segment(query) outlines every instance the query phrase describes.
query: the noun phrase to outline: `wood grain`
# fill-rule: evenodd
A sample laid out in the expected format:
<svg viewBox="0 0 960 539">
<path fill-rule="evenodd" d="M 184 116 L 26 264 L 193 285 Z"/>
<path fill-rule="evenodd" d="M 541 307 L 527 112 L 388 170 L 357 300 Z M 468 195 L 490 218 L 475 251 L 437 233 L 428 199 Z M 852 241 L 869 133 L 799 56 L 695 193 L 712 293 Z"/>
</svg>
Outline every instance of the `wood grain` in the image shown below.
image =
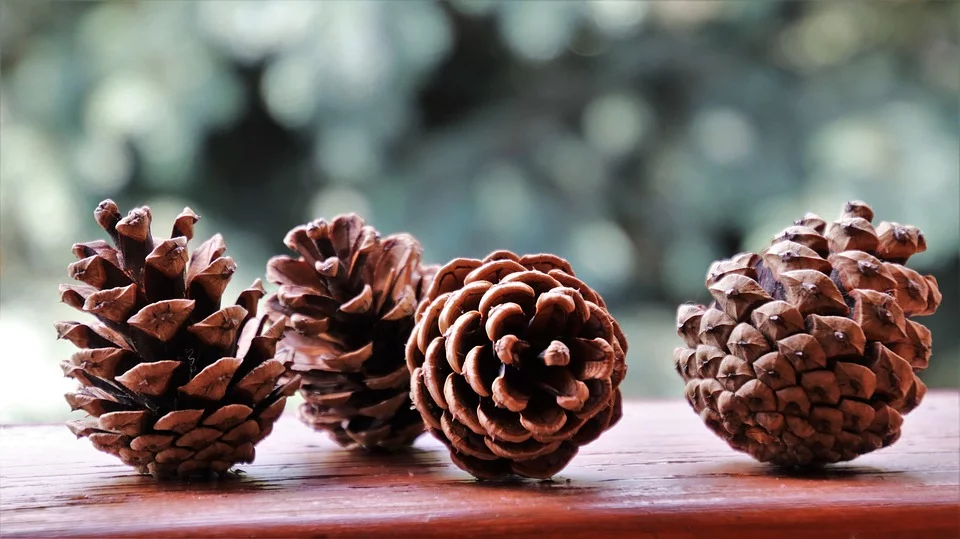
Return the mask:
<svg viewBox="0 0 960 539">
<path fill-rule="evenodd" d="M 732 451 L 702 426 L 683 402 L 633 402 L 626 405 L 624 421 L 586 449 L 554 481 L 477 482 L 451 465 L 440 444 L 423 437 L 412 451 L 394 456 L 340 450 L 290 417 L 283 417 L 272 435 L 258 447 L 258 459 L 234 479 L 198 484 L 159 483 L 135 474 L 110 456 L 96 452 L 86 440 L 76 440 L 62 425 L 0 428 L 0 534 L 4 537 L 378 537 L 521 536 L 591 538 L 603 536 L 657 538 L 873 538 L 960 537 L 960 400 L 956 393 L 930 393 L 921 407 L 906 418 L 903 438 L 892 447 L 809 476 L 790 476 Z"/>
</svg>

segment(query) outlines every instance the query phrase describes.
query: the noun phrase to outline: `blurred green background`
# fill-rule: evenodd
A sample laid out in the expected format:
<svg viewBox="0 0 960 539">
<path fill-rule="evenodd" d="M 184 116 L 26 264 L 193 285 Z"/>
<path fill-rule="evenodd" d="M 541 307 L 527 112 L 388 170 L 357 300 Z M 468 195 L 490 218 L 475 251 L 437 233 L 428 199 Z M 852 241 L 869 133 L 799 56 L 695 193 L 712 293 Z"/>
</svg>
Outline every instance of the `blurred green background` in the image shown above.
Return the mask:
<svg viewBox="0 0 960 539">
<path fill-rule="evenodd" d="M 151 205 L 159 236 L 185 204 L 202 215 L 197 238 L 221 231 L 240 268 L 230 288 L 234 294 L 261 275 L 268 256 L 286 252 L 281 240 L 288 229 L 312 218 L 356 210 L 385 234 L 405 230 L 422 239 L 428 262 L 483 255 L 496 248 L 561 254 L 606 298 L 631 342 L 626 392 L 630 396 L 679 397 L 683 383 L 672 371 L 675 304 L 708 297 L 702 283 L 709 262 L 744 249 L 760 250 L 774 234 L 810 209 L 832 220 L 846 199 L 861 198 L 873 205 L 879 218 L 918 225 L 930 245 L 910 266 L 938 277 L 945 298 L 939 314 L 926 319 L 935 336 L 934 358 L 924 378 L 931 387 L 958 386 L 958 217 L 960 210 L 958 2 L 595 1 L 319 2 L 172 1 L 87 3 L 4 0 L 0 6 L 0 187 L 0 362 L 0 422 L 54 420 L 69 415 L 61 395 L 72 386 L 57 367 L 73 346 L 56 340 L 52 322 L 80 316 L 58 302 L 57 284 L 65 281 L 72 242 L 104 237 L 91 218 L 96 202 L 112 196 L 125 212 L 137 203 Z"/>
</svg>

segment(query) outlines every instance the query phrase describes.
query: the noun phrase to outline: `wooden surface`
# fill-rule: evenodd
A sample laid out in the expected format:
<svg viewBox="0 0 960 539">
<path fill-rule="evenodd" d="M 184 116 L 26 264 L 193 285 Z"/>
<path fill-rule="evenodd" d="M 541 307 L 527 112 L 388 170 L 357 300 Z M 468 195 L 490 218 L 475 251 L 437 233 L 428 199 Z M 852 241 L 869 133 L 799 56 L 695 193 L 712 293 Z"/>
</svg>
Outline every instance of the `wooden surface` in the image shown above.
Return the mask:
<svg viewBox="0 0 960 539">
<path fill-rule="evenodd" d="M 63 425 L 0 428 L 0 536 L 5 537 L 75 536 L 202 537 L 402 537 L 534 536 L 553 537 L 746 538 L 787 538 L 960 537 L 960 417 L 957 393 L 930 393 L 919 409 L 907 417 L 903 438 L 892 447 L 811 476 L 789 476 L 730 450 L 701 425 L 699 419 L 681 402 L 632 402 L 626 408 L 623 422 L 587 448 L 553 482 L 477 482 L 450 464 L 439 443 L 422 437 L 411 452 L 394 456 L 342 451 L 289 417 L 283 417 L 272 435 L 259 445 L 257 462 L 243 467 L 241 477 L 210 484 L 159 483 L 135 474 L 112 457 L 96 452 L 86 440 L 75 440 Z"/>
</svg>

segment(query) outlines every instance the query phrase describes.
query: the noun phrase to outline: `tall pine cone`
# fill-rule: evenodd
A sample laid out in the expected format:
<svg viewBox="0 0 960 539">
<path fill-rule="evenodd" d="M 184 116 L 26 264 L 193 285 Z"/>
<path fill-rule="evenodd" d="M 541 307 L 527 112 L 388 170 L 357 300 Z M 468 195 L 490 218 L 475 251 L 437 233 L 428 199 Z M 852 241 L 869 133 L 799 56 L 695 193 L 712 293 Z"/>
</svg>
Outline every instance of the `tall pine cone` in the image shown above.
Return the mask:
<svg viewBox="0 0 960 539">
<path fill-rule="evenodd" d="M 283 325 L 266 328 L 266 318 L 257 316 L 257 305 L 264 292 L 259 280 L 241 294 L 236 304 L 221 308 L 221 296 L 236 267 L 231 258 L 222 256 L 226 245 L 218 234 L 197 248 L 188 262 L 187 245 L 198 217 L 187 207 L 176 219 L 170 239 L 155 241 L 151 233 L 151 214 L 148 207 L 136 208 L 123 218 L 114 202 L 106 199 L 93 214 L 112 239 L 115 246 L 101 240 L 75 244 L 72 250 L 79 260 L 69 266 L 69 275 L 83 284 L 60 285 L 61 300 L 73 307 L 96 316 L 96 323 L 57 322 L 58 335 L 82 349 L 61 365 L 66 375 L 79 381 L 82 387 L 65 397 L 74 410 L 83 409 L 90 416 L 67 424 L 78 437 L 87 437 L 99 450 L 116 455 L 125 463 L 158 477 L 206 475 L 225 472 L 237 462 L 253 462 L 255 444 L 267 435 L 299 382 L 295 378 L 283 386 L 277 383 L 285 368 L 273 356 Z"/>
<path fill-rule="evenodd" d="M 409 375 L 404 358 L 404 345 L 413 327 L 415 309 L 436 268 L 421 266 L 421 245 L 409 234 L 392 235 L 381 239 L 376 230 L 355 214 L 336 217 L 329 223 L 321 219 L 292 229 L 285 238 L 285 245 L 299 254 L 298 258 L 279 256 L 269 260 L 267 278 L 280 286 L 278 292 L 268 297 L 267 308 L 272 316 L 289 317 L 281 351 L 290 372 L 302 374 L 304 382 L 301 391 L 306 401 L 299 409 L 299 419 L 316 430 L 327 431 L 341 446 L 395 449 L 411 444 L 423 431 L 423 422 L 411 405 L 409 395 Z"/>
<path fill-rule="evenodd" d="M 677 328 L 687 346 L 675 351 L 676 368 L 686 381 L 686 398 L 708 427 L 734 448 L 764 461 L 792 468 L 845 461 L 894 443 L 900 436 L 902 416 L 918 406 L 927 388 L 916 374 L 927 367 L 931 352 L 931 332 L 910 318 L 934 313 L 942 299 L 936 281 L 904 266 L 909 256 L 925 250 L 925 240 L 918 228 L 885 221 L 873 227 L 873 211 L 863 202 L 847 203 L 839 220 L 829 224 L 812 213 L 781 232 L 761 254 L 745 253 L 712 264 L 705 283 L 715 300 L 709 307 L 686 304 L 678 308 Z"/>
<path fill-rule="evenodd" d="M 600 297 L 576 277 L 568 262 L 553 255 L 518 256 L 501 250 L 483 260 L 455 259 L 439 270 L 416 315 L 417 324 L 407 344 L 406 356 L 412 375 L 412 397 L 430 432 L 449 448 L 452 460 L 461 468 L 481 479 L 512 475 L 547 479 L 561 470 L 577 454 L 579 447 L 592 441 L 617 422 L 621 415 L 620 383 L 626 372 L 627 341 Z"/>
</svg>

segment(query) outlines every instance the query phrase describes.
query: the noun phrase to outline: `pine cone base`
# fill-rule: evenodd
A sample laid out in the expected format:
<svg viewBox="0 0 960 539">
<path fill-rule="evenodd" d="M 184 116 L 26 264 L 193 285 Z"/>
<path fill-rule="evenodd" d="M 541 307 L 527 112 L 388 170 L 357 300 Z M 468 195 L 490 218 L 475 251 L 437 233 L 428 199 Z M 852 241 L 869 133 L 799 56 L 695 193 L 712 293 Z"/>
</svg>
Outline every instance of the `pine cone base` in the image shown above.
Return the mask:
<svg viewBox="0 0 960 539">
<path fill-rule="evenodd" d="M 68 421 L 68 426 L 75 435 L 88 438 L 97 450 L 116 456 L 124 463 L 144 474 L 150 474 L 159 479 L 183 478 L 200 479 L 225 475 L 234 465 L 254 462 L 256 444 L 270 434 L 274 423 L 284 409 L 285 399 L 279 399 L 269 408 L 256 411 L 245 405 L 228 405 L 211 414 L 202 409 L 173 411 L 162 416 L 151 425 L 138 426 L 136 417 L 127 412 L 114 412 L 115 416 L 103 415 L 95 419 Z M 118 426 L 117 419 L 125 422 Z"/>
<path fill-rule="evenodd" d="M 304 372 L 301 394 L 306 401 L 298 407 L 298 417 L 302 423 L 319 432 L 325 432 L 340 446 L 346 448 L 360 448 L 393 451 L 401 450 L 411 445 L 424 431 L 423 423 L 418 413 L 412 409 L 408 391 L 396 392 L 385 401 L 381 401 L 382 395 L 370 391 L 370 399 L 365 403 L 359 400 L 363 398 L 362 394 L 341 405 L 331 405 L 330 393 L 320 388 L 328 387 L 327 373 Z M 363 387 L 361 382 L 341 382 L 340 387 Z M 404 364 L 402 375 L 408 381 L 409 377 Z"/>
</svg>

